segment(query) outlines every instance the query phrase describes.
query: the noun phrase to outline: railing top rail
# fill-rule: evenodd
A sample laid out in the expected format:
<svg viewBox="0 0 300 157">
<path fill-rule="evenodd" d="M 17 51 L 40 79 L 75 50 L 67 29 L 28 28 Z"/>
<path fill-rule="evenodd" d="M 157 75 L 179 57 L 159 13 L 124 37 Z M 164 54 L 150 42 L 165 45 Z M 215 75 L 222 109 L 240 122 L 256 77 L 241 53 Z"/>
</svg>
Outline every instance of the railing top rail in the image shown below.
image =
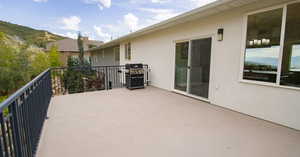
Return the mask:
<svg viewBox="0 0 300 157">
<path fill-rule="evenodd" d="M 116 65 L 102 66 L 92 66 L 94 65 L 90 66 L 91 67 L 101 68 L 104 67 L 102 68 L 111 67 L 125 67 L 125 65 Z M 53 70 L 58 69 L 66 69 L 69 67 L 55 67 L 50 69 L 55 69 Z M 88 66 L 74 66 L 70 68 L 77 68 L 86 67 L 90 67 Z M 143 66 L 149 66 L 147 64 L 143 64 Z"/>
<path fill-rule="evenodd" d="M 51 69 L 49 68 L 43 72 L 36 77 L 21 88 L 15 92 L 15 93 L 10 96 L 4 101 L 1 103 L 0 104 L 0 111 L 3 111 L 3 109 L 13 102 L 23 94 L 24 94 L 25 91 L 29 88 L 39 79 Z"/>
</svg>

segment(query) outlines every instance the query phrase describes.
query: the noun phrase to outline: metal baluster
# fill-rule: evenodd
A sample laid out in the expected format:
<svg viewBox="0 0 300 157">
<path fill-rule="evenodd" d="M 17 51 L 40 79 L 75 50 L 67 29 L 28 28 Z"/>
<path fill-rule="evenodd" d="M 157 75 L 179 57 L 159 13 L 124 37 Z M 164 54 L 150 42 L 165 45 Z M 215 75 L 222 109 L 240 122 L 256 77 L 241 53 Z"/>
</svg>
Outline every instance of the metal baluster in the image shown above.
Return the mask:
<svg viewBox="0 0 300 157">
<path fill-rule="evenodd" d="M 5 123 L 3 115 L 3 110 L 1 114 L 0 112 L 0 122 L 2 135 L 4 146 L 4 151 L 5 157 L 9 157 L 9 147 L 8 149 L 9 145 L 6 137 L 7 133 L 5 127 Z"/>
</svg>

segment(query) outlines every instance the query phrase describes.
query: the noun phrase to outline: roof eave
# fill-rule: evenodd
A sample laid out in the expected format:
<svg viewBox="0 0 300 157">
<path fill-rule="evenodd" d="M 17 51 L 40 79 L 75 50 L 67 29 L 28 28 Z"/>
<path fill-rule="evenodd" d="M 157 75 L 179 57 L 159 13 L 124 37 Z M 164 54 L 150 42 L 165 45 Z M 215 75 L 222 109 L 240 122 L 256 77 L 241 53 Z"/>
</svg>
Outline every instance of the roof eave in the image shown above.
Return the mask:
<svg viewBox="0 0 300 157">
<path fill-rule="evenodd" d="M 119 44 L 123 41 L 138 37 L 139 36 L 146 34 L 163 29 L 182 23 L 186 22 L 191 21 L 194 19 L 208 16 L 219 13 L 226 10 L 236 7 L 237 7 L 237 5 L 230 4 L 236 0 L 218 0 L 216 1 L 211 3 L 195 9 L 169 19 L 150 26 L 144 28 L 135 32 L 130 33 L 119 38 L 110 41 L 96 48 L 94 48 L 90 51 L 95 51 L 101 49 L 102 49 Z M 245 0 L 245 4 L 240 3 L 242 4 L 239 5 L 244 5 L 251 2 L 252 1 L 257 1 L 255 0 Z"/>
</svg>

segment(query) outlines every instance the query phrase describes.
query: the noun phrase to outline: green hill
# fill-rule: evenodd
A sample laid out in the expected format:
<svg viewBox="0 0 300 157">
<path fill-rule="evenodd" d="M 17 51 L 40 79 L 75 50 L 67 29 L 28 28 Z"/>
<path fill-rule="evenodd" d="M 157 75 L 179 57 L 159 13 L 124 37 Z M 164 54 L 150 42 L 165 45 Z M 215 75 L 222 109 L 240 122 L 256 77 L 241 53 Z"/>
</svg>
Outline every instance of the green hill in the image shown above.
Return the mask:
<svg viewBox="0 0 300 157">
<path fill-rule="evenodd" d="M 3 32 L 8 35 L 12 37 L 16 37 L 19 38 L 29 44 L 33 44 L 40 47 L 45 47 L 46 43 L 59 40 L 67 38 L 62 36 L 56 35 L 47 31 L 41 30 L 32 29 L 32 28 L 15 24 L 10 23 L 8 22 L 0 21 L 0 32 Z"/>
</svg>

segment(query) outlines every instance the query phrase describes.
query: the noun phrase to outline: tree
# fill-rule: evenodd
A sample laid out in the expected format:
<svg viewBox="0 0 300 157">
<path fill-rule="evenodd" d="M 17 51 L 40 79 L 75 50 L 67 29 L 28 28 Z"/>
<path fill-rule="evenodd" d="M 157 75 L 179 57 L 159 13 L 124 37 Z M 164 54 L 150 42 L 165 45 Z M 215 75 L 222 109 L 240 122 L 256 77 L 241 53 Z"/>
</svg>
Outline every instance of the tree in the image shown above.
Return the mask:
<svg viewBox="0 0 300 157">
<path fill-rule="evenodd" d="M 32 73 L 28 72 L 30 68 L 29 61 L 29 53 L 25 52 L 22 52 L 23 48 L 17 49 L 9 45 L 4 44 L 0 44 L 0 96 L 6 96 L 12 93 L 29 81 L 31 78 L 31 74 Z"/>
<path fill-rule="evenodd" d="M 60 53 L 58 51 L 58 47 L 54 45 L 51 46 L 48 56 L 49 56 L 49 58 L 50 66 L 53 67 L 58 67 L 62 66 L 62 62 L 60 60 Z"/>
<path fill-rule="evenodd" d="M 5 33 L 1 32 L 0 33 L 0 41 L 3 41 L 5 37 Z"/>
<path fill-rule="evenodd" d="M 79 55 L 80 65 L 83 65 L 84 63 L 84 52 L 83 41 L 80 31 L 78 34 L 77 44 L 78 42 Z"/>
<path fill-rule="evenodd" d="M 33 57 L 33 59 L 31 63 L 32 71 L 32 75 L 35 76 L 39 75 L 40 73 L 44 71 L 50 67 L 50 63 L 49 58 L 47 54 L 43 52 L 40 52 L 36 53 Z"/>
</svg>

